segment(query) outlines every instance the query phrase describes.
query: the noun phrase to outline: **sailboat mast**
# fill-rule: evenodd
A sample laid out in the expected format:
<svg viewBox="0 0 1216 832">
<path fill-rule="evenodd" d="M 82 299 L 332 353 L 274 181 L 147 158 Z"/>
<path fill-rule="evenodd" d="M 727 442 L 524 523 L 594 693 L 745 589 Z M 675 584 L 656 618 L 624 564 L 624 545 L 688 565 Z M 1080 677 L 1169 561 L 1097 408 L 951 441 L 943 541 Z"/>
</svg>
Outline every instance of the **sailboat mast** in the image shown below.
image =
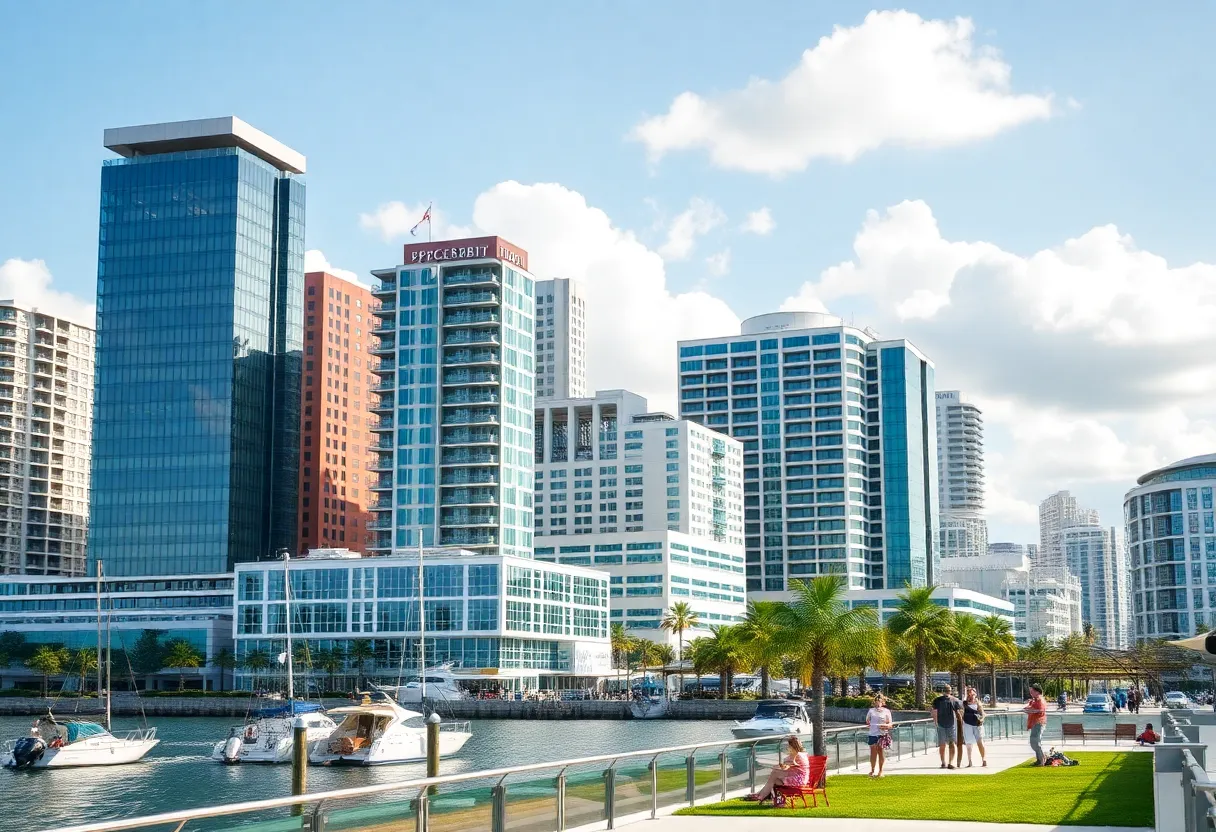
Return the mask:
<svg viewBox="0 0 1216 832">
<path fill-rule="evenodd" d="M 102 563 L 98 560 L 96 572 L 97 581 L 96 586 L 97 614 L 97 646 L 96 669 L 96 687 L 98 696 L 100 701 L 102 689 L 102 665 L 103 657 L 102 652 L 103 648 L 102 643 Z"/>
<path fill-rule="evenodd" d="M 105 728 L 108 732 L 112 730 L 111 718 L 112 712 L 112 682 L 111 678 L 112 658 L 112 645 L 111 630 L 112 608 L 107 608 L 105 631 L 106 652 L 105 665 Z M 102 568 L 99 561 L 99 573 Z"/>
<path fill-rule="evenodd" d="M 420 705 L 424 705 L 426 690 L 425 630 L 424 581 L 422 528 L 419 532 L 418 565 L 419 609 L 419 666 L 420 688 Z"/>
<path fill-rule="evenodd" d="M 289 570 L 290 555 L 288 551 L 284 550 L 285 609 L 286 615 L 286 658 L 287 680 L 287 697 L 290 709 L 294 699 L 293 657 L 291 625 L 290 575 Z"/>
</svg>

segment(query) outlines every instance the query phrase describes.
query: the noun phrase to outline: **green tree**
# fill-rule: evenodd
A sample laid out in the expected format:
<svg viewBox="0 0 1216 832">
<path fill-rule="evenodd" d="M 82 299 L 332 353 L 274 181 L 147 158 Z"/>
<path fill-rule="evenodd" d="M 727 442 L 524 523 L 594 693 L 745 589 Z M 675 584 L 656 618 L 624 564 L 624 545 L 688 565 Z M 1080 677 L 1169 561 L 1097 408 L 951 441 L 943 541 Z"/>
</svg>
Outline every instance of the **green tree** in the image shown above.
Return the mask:
<svg viewBox="0 0 1216 832">
<path fill-rule="evenodd" d="M 618 685 L 620 681 L 620 670 L 622 666 L 626 671 L 626 685 L 628 689 L 631 678 L 631 655 L 635 639 L 629 635 L 622 623 L 613 623 L 610 629 L 610 647 L 613 665 L 618 671 Z"/>
<path fill-rule="evenodd" d="M 367 639 L 356 639 L 350 643 L 347 656 L 351 662 L 353 662 L 360 676 L 360 680 L 356 680 L 356 688 L 361 682 L 361 678 L 365 676 L 365 671 L 366 663 L 374 658 L 374 650 L 371 641 Z"/>
<path fill-rule="evenodd" d="M 165 662 L 166 652 L 165 648 L 160 642 L 160 631 L 154 630 L 143 630 L 140 635 L 130 653 L 130 659 L 133 670 L 141 674 L 152 674 L 158 672 L 166 666 Z"/>
<path fill-rule="evenodd" d="M 955 611 L 949 617 L 949 621 L 943 637 L 934 653 L 935 664 L 953 672 L 958 692 L 962 697 L 966 687 L 966 673 L 983 660 L 983 628 L 979 620 L 970 614 Z"/>
<path fill-rule="evenodd" d="M 340 647 L 333 648 L 318 650 L 315 655 L 315 660 L 317 668 L 326 673 L 329 680 L 328 691 L 332 692 L 336 689 L 335 676 L 345 668 L 346 655 Z"/>
<path fill-rule="evenodd" d="M 742 625 L 710 626 L 710 635 L 697 641 L 704 641 L 702 648 L 705 652 L 704 661 L 707 668 L 718 671 L 720 683 L 720 699 L 726 699 L 733 684 L 733 679 L 736 674 L 747 670 L 751 666 L 749 651 L 743 635 Z"/>
<path fill-rule="evenodd" d="M 1082 629 L 1082 640 L 1086 646 L 1091 646 L 1095 644 L 1097 640 L 1097 632 L 1095 627 L 1092 622 L 1084 622 Z"/>
<path fill-rule="evenodd" d="M 16 631 L 6 631 L 0 634 L 0 653 L 8 656 L 10 661 L 19 659 L 27 653 L 28 648 L 24 634 Z"/>
<path fill-rule="evenodd" d="M 204 658 L 186 639 L 174 639 L 166 644 L 166 651 L 164 661 L 164 666 L 171 669 L 177 669 L 179 673 L 179 691 L 184 690 L 184 670 L 198 668 L 203 664 Z"/>
<path fill-rule="evenodd" d="M 998 704 L 996 666 L 1012 661 L 1018 653 L 1012 627 L 1006 619 L 993 613 L 981 621 L 981 660 L 988 665 L 989 677 L 993 705 Z"/>
<path fill-rule="evenodd" d="M 703 691 L 701 679 L 704 673 L 709 669 L 708 664 L 709 655 L 707 645 L 709 640 L 705 637 L 698 637 L 689 643 L 685 652 L 690 663 L 697 680 L 697 692 L 699 696 Z M 683 678 L 681 674 L 681 693 L 683 689 Z"/>
<path fill-rule="evenodd" d="M 663 630 L 677 634 L 679 648 L 677 660 L 682 664 L 685 660 L 684 649 L 684 633 L 688 630 L 697 628 L 700 623 L 698 612 L 694 611 L 688 602 L 677 601 L 670 606 L 661 619 L 660 626 Z M 681 668 L 679 679 L 680 692 L 683 693 L 683 673 Z"/>
<path fill-rule="evenodd" d="M 858 677 L 858 695 L 865 695 L 867 691 L 865 679 L 867 668 L 873 667 L 885 672 L 891 670 L 892 658 L 886 631 L 879 626 L 874 637 L 855 641 L 841 657 L 841 662 L 845 676 L 852 670 L 856 670 Z M 845 691 L 847 695 L 847 679 L 846 677 Z"/>
<path fill-rule="evenodd" d="M 80 694 L 84 695 L 87 685 L 87 678 L 89 673 L 96 670 L 98 666 L 96 650 L 92 648 L 80 648 L 72 653 L 71 663 L 80 675 Z"/>
<path fill-rule="evenodd" d="M 220 692 L 225 691 L 224 674 L 226 670 L 230 672 L 236 668 L 238 663 L 235 655 L 231 649 L 227 648 L 222 648 L 211 657 L 210 664 L 220 670 Z"/>
<path fill-rule="evenodd" d="M 267 652 L 258 648 L 248 653 L 240 663 L 246 669 L 250 671 L 251 675 L 252 688 L 257 689 L 257 673 L 268 670 L 271 666 L 271 659 Z"/>
<path fill-rule="evenodd" d="M 937 586 L 909 587 L 898 596 L 898 607 L 886 625 L 893 635 L 906 643 L 914 655 L 915 708 L 921 710 L 925 709 L 929 658 L 936 650 L 949 624 L 949 610 L 934 603 L 932 596 Z"/>
<path fill-rule="evenodd" d="M 798 659 L 804 685 L 809 683 L 812 693 L 813 747 L 815 755 L 825 755 L 824 722 L 824 679 L 839 663 L 842 656 L 861 652 L 881 637 L 874 609 L 867 607 L 850 608 L 845 598 L 847 592 L 844 579 L 836 574 L 816 577 L 808 583 L 794 578 L 789 584 L 792 600 L 781 608 L 781 632 L 780 643 L 783 649 Z"/>
<path fill-rule="evenodd" d="M 779 665 L 784 654 L 779 637 L 781 631 L 780 618 L 781 602 L 771 601 L 748 601 L 745 618 L 741 624 L 741 633 L 755 667 L 759 668 L 761 687 L 760 696 L 765 699 L 769 698 L 772 666 Z"/>
<path fill-rule="evenodd" d="M 48 695 L 49 677 L 63 672 L 65 664 L 68 658 L 65 650 L 61 647 L 53 645 L 43 645 L 38 647 L 25 663 L 27 667 L 39 673 L 42 678 L 42 694 L 44 698 Z"/>
</svg>

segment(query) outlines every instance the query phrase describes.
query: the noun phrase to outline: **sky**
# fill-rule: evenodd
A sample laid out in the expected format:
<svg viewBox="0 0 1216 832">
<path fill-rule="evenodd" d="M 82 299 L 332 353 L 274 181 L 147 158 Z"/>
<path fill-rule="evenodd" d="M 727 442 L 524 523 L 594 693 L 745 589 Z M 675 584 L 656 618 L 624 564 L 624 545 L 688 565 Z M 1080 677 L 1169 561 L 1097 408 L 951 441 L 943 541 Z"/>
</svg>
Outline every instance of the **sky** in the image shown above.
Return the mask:
<svg viewBox="0 0 1216 832">
<path fill-rule="evenodd" d="M 920 347 L 935 363 L 938 390 L 961 389 L 985 410 L 989 539 L 1035 542 L 1039 500 L 1068 488 L 1109 525 L 1121 525 L 1122 496 L 1140 474 L 1176 459 L 1216 450 L 1216 217 L 1210 92 L 1216 85 L 1209 34 L 1216 29 L 1216 5 L 1191 3 L 1162 12 L 1134 2 L 923 3 L 906 8 L 825 2 L 432 3 L 212 2 L 174 3 L 4 4 L 0 14 L 0 227 L 0 294 L 88 321 L 95 295 L 99 179 L 103 128 L 234 114 L 307 156 L 307 262 L 369 282 L 368 271 L 396 265 L 410 228 L 433 202 L 435 239 L 494 232 L 527 249 L 537 277 L 576 277 L 587 286 L 590 386 L 629 388 L 674 411 L 676 340 L 736 332 L 742 318 L 781 309 L 824 310 Z"/>
</svg>

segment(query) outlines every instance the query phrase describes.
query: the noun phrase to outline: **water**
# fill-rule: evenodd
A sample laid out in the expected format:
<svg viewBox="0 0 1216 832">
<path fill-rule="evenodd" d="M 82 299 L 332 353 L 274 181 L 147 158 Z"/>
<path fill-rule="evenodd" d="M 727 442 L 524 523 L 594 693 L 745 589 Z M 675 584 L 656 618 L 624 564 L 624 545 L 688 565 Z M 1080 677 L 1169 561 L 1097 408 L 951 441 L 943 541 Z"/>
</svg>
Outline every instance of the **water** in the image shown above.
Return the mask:
<svg viewBox="0 0 1216 832">
<path fill-rule="evenodd" d="M 20 832 L 197 807 L 290 795 L 291 765 L 226 766 L 208 759 L 215 743 L 227 737 L 229 728 L 241 720 L 230 718 L 161 718 L 152 719 L 161 742 L 142 763 L 127 766 L 53 770 L 0 771 L 0 808 L 5 818 L 3 829 Z M 731 739 L 731 721 L 472 720 L 472 738 L 457 757 L 442 759 L 440 769 L 442 774 L 696 743 Z M 365 768 L 309 767 L 308 788 L 312 792 L 425 777 L 424 763 Z M 0 739 L 19 738 L 27 733 L 33 717 L 0 717 Z M 136 719 L 115 718 L 114 733 L 141 725 Z"/>
</svg>

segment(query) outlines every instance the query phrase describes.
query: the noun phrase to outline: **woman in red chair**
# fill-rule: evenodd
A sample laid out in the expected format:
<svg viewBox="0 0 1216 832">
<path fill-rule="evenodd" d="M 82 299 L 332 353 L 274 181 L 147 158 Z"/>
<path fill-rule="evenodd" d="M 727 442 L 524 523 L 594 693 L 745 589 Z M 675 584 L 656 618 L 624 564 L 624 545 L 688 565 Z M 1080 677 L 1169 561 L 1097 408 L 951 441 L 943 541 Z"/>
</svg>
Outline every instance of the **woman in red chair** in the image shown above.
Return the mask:
<svg viewBox="0 0 1216 832">
<path fill-rule="evenodd" d="M 760 801 L 768 799 L 772 796 L 775 786 L 782 785 L 793 787 L 807 785 L 809 777 L 809 759 L 800 740 L 794 736 L 790 736 L 787 741 L 790 756 L 787 761 L 779 764 L 771 770 L 765 785 L 759 792 L 748 795 L 745 799 L 751 801 Z"/>
</svg>

